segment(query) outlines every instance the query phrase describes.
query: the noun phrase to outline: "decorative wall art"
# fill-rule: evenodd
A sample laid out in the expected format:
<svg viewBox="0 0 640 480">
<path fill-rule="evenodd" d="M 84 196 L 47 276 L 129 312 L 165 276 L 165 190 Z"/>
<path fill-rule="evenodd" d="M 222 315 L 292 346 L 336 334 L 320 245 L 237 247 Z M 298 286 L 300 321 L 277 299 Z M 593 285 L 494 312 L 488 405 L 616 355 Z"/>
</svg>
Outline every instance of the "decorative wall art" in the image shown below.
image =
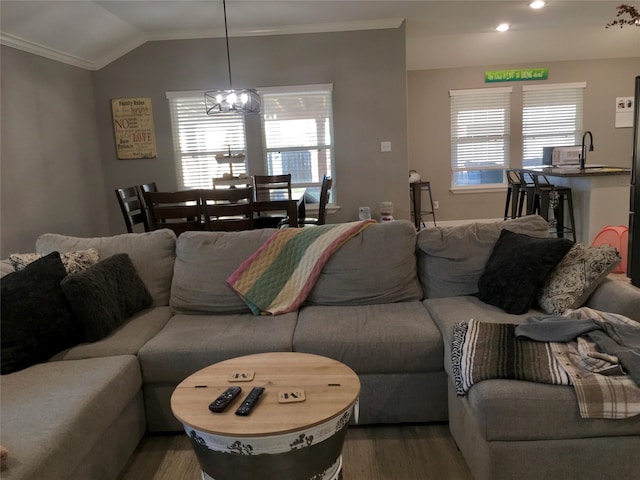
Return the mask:
<svg viewBox="0 0 640 480">
<path fill-rule="evenodd" d="M 634 99 L 634 97 L 616 97 L 615 122 L 615 128 L 633 127 Z"/>
<path fill-rule="evenodd" d="M 124 99 L 115 99 L 111 100 L 114 133 L 118 159 L 133 159 L 156 158 L 157 154 L 153 121 L 151 98 L 128 98 Z"/>
</svg>

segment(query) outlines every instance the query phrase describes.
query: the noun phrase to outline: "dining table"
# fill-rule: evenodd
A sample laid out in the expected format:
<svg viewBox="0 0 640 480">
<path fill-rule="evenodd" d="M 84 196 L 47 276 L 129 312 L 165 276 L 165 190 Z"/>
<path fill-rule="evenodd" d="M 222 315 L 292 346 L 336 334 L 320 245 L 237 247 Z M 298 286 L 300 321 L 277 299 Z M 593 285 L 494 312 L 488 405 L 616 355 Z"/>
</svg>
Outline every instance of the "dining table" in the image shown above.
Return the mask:
<svg viewBox="0 0 640 480">
<path fill-rule="evenodd" d="M 306 187 L 295 187 L 291 189 L 291 198 L 283 191 L 266 191 L 257 193 L 254 202 L 254 210 L 257 212 L 263 212 L 286 211 L 288 219 L 289 226 L 295 228 L 299 226 L 300 219 L 304 219 L 306 215 L 305 199 Z"/>
</svg>

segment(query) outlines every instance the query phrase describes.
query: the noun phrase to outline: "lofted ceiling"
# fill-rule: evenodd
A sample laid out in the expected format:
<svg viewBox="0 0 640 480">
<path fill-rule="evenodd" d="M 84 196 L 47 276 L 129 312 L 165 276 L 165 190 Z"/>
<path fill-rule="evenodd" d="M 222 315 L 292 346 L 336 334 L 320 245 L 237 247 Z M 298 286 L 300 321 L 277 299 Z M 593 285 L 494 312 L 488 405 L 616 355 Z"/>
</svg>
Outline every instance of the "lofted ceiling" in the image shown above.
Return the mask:
<svg viewBox="0 0 640 480">
<path fill-rule="evenodd" d="M 640 27 L 605 28 L 606 24 L 615 18 L 616 8 L 623 0 L 605 1 L 549 0 L 542 10 L 528 8 L 529 1 L 431 0 L 227 0 L 227 17 L 230 36 L 265 35 L 340 31 L 398 27 L 406 20 L 406 44 L 407 66 L 410 70 L 578 59 L 640 57 Z M 224 37 L 223 1 L 162 0 L 106 0 L 100 1 L 80 0 L 70 1 L 0 0 L 0 43 L 89 70 L 98 70 L 147 41 L 215 37 Z M 510 23 L 511 29 L 505 33 L 497 33 L 494 27 L 503 22 Z"/>
</svg>

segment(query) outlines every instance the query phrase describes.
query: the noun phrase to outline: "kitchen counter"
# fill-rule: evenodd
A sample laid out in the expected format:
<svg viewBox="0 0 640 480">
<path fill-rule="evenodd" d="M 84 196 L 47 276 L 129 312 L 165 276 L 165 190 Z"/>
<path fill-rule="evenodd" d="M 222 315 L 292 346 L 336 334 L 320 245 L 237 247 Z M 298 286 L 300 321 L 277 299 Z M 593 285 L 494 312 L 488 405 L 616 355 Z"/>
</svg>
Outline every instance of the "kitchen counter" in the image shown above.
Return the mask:
<svg viewBox="0 0 640 480">
<path fill-rule="evenodd" d="M 551 183 L 559 186 L 570 187 L 572 191 L 576 226 L 576 237 L 578 242 L 590 246 L 598 233 L 606 226 L 628 226 L 629 218 L 631 169 L 602 165 L 594 166 L 583 169 L 576 167 L 533 167 L 520 169 L 522 172 L 545 175 Z M 568 225 L 566 217 L 563 222 Z"/>
<path fill-rule="evenodd" d="M 592 166 L 588 166 L 584 169 L 580 169 L 579 167 L 551 167 L 553 166 L 524 168 L 520 171 L 559 177 L 587 177 L 600 176 L 623 175 L 630 175 L 631 169 L 627 168 L 599 165 L 594 165 Z"/>
</svg>

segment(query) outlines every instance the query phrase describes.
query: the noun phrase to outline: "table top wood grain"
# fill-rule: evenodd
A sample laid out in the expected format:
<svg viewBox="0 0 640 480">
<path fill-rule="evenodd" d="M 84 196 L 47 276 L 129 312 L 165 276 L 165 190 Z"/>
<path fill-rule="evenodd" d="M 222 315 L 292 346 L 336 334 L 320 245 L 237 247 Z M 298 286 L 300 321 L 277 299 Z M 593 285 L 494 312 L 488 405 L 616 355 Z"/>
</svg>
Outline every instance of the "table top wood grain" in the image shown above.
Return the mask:
<svg viewBox="0 0 640 480">
<path fill-rule="evenodd" d="M 197 430 L 217 435 L 230 436 L 268 436 L 294 432 L 318 425 L 345 412 L 357 401 L 360 391 L 360 383 L 357 375 L 347 366 L 335 360 L 316 355 L 296 352 L 271 352 L 240 357 L 217 363 L 192 374 L 177 386 L 171 398 L 171 408 L 177 419 Z M 222 414 L 209 412 L 208 405 L 230 386 L 240 386 L 242 391 Z M 236 410 L 254 386 L 266 387 L 265 392 L 256 407 L 248 417 L 234 415 Z M 305 401 L 296 403 L 278 403 L 278 392 L 298 389 L 305 392 Z M 232 381 L 233 373 L 254 372 L 254 379 L 248 382 Z"/>
</svg>

